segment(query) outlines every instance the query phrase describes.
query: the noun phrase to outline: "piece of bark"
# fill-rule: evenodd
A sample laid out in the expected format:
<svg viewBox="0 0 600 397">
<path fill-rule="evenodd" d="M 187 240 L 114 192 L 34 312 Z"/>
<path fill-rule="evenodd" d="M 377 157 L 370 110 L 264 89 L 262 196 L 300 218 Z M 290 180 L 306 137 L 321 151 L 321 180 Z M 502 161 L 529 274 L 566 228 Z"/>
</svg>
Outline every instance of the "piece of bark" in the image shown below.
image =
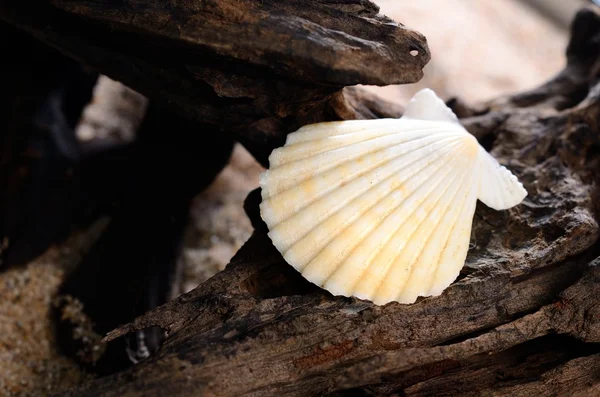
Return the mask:
<svg viewBox="0 0 600 397">
<path fill-rule="evenodd" d="M 478 116 L 461 120 L 498 158 L 519 176 L 529 194 L 522 204 L 507 211 L 494 211 L 479 203 L 474 220 L 472 248 L 459 278 L 439 297 L 421 298 L 411 306 L 394 303 L 381 306 L 353 298 L 335 297 L 305 280 L 283 260 L 260 227 L 257 192 L 247 199 L 246 210 L 258 229 L 225 269 L 187 294 L 107 334 L 107 342 L 137 330 L 157 325 L 167 331 L 166 343 L 152 356 L 127 371 L 87 383 L 63 396 L 171 395 L 266 396 L 355 395 L 444 395 L 448 390 L 455 395 L 531 395 L 591 395 L 599 388 L 598 361 L 600 334 L 600 274 L 597 184 L 600 178 L 600 87 L 595 75 L 599 63 L 600 17 L 596 9 L 584 9 L 574 21 L 566 69 L 553 80 L 531 93 L 491 102 L 487 110 L 470 112 Z M 513 372 L 492 363 L 492 357 L 519 368 Z M 557 348 L 559 341 L 573 348 Z M 530 358 L 517 364 L 514 357 Z"/>
<path fill-rule="evenodd" d="M 34 10 L 26 4 L 0 1 L 0 19 L 26 31 L 115 80 L 120 81 L 152 100 L 166 105 L 188 118 L 216 125 L 233 132 L 260 163 L 266 167 L 269 153 L 284 142 L 286 134 L 310 122 L 323 121 L 331 111 L 329 104 L 344 86 L 359 84 L 379 84 L 414 83 L 422 77 L 422 67 L 431 59 L 425 38 L 420 34 L 377 13 L 379 8 L 368 0 L 300 0 L 289 2 L 274 0 L 237 0 L 192 2 L 88 1 L 55 0 L 51 3 L 66 11 L 60 11 L 46 2 L 38 2 Z"/>
</svg>

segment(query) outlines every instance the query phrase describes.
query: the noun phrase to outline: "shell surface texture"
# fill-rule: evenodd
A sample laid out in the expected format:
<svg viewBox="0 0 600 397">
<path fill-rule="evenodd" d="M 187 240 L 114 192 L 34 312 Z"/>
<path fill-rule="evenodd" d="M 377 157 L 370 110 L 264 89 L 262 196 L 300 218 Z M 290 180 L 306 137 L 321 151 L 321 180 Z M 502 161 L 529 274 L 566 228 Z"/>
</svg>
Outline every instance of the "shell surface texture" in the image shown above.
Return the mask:
<svg viewBox="0 0 600 397">
<path fill-rule="evenodd" d="M 437 296 L 458 277 L 467 255 L 477 198 L 495 210 L 507 209 L 520 203 L 528 194 L 517 178 L 486 151 L 461 125 L 455 115 L 431 89 L 418 91 L 407 105 L 404 115 L 398 119 L 354 120 L 307 125 L 288 135 L 284 146 L 273 151 L 269 158 L 269 169 L 261 175 L 261 216 L 269 228 L 269 237 L 286 261 L 301 273 L 306 279 L 336 295 L 353 296 L 381 305 L 389 302 L 412 303 L 420 296 Z"/>
</svg>

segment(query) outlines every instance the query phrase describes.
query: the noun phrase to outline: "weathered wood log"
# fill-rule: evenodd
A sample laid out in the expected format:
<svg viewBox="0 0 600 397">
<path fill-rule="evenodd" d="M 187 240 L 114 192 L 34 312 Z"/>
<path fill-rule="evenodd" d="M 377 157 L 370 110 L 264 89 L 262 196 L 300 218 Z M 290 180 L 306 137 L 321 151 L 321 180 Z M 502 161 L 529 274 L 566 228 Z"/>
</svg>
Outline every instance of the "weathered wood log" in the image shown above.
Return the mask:
<svg viewBox="0 0 600 397">
<path fill-rule="evenodd" d="M 391 304 L 380 306 L 353 298 L 335 297 L 307 282 L 280 257 L 261 228 L 256 193 L 250 195 L 245 206 L 257 230 L 224 270 L 194 290 L 108 334 L 106 342 L 143 328 L 158 326 L 167 331 L 166 342 L 155 354 L 126 371 L 93 381 L 62 395 L 66 396 L 168 395 L 173 396 L 206 395 L 231 396 L 387 395 L 597 395 L 600 391 L 600 276 L 598 207 L 600 172 L 600 83 L 596 80 L 600 59 L 600 15 L 596 9 L 580 11 L 573 24 L 567 68 L 546 84 L 526 94 L 512 96 L 475 107 L 452 101 L 459 113 L 472 116 L 461 120 L 494 155 L 518 175 L 530 194 L 522 204 L 506 212 L 496 212 L 479 204 L 474 221 L 473 244 L 460 278 L 439 297 L 422 298 L 412 305 Z"/>
<path fill-rule="evenodd" d="M 84 71 L 81 65 L 52 48 L 5 24 L 0 24 L 0 31 L 5 39 L 0 46 L 7 60 L 2 78 L 4 90 L 0 95 L 2 118 L 6 124 L 0 131 L 0 268 L 23 265 L 45 251 L 50 245 L 62 243 L 69 234 L 101 216 L 111 217 L 110 225 L 77 270 L 69 274 L 59 292 L 62 303 L 56 308 L 57 338 L 63 351 L 98 373 L 112 373 L 131 364 L 123 341 L 110 347 L 101 355 L 92 349 L 90 340 L 81 340 L 81 324 L 64 315 L 75 300 L 85 308 L 81 312 L 93 320 L 95 331 L 102 335 L 117 326 L 167 301 L 171 272 L 179 250 L 181 233 L 187 221 L 190 200 L 209 184 L 228 161 L 233 145 L 232 137 L 204 124 L 205 134 L 196 134 L 201 124 L 184 119 L 158 105 L 152 104 L 135 143 L 116 146 L 114 140 L 82 144 L 76 140 L 75 129 L 83 108 L 90 99 L 98 74 Z M 157 343 L 151 340 L 149 332 L 145 345 L 151 351 Z M 164 140 L 164 131 L 171 131 L 169 139 Z M 116 308 L 107 313 L 106 304 Z M 131 114 L 123 117 L 139 117 Z"/>
<path fill-rule="evenodd" d="M 0 269 L 26 263 L 42 253 L 51 245 L 63 242 L 70 233 L 103 215 L 113 218 L 110 226 L 79 268 L 65 280 L 60 292 L 64 304 L 75 299 L 84 306 L 84 313 L 93 319 L 95 330 L 102 335 L 117 326 L 167 301 L 170 284 L 169 274 L 177 257 L 181 234 L 187 221 L 190 200 L 210 183 L 228 161 L 233 145 L 232 135 L 216 132 L 214 127 L 203 125 L 206 134 L 196 134 L 201 124 L 184 119 L 158 105 L 153 105 L 140 130 L 139 139 L 133 144 L 116 146 L 114 141 L 82 144 L 76 140 L 75 129 L 83 108 L 90 99 L 98 74 L 83 70 L 81 65 L 52 48 L 5 24 L 0 24 L 0 31 L 5 39 L 0 47 L 7 60 L 2 78 L 4 89 L 0 96 L 2 119 L 6 124 L 0 132 Z M 109 348 L 98 361 L 97 352 L 92 351 L 89 342 L 74 337 L 80 324 L 73 324 L 67 317 L 57 323 L 58 339 L 63 350 L 84 365 L 93 366 L 95 373 L 111 373 L 130 364 L 123 342 Z M 117 309 L 109 313 L 104 310 L 111 301 Z M 59 305 L 56 318 L 63 318 L 64 306 Z M 172 131 L 168 140 L 164 140 L 164 131 Z M 146 346 L 152 350 L 153 344 L 148 336 Z"/>
<path fill-rule="evenodd" d="M 388 84 L 417 82 L 422 76 L 422 67 L 431 59 L 425 37 L 377 13 L 379 8 L 367 0 L 299 0 L 287 2 L 276 0 L 251 1 L 239 0 L 191 2 L 87 1 L 52 0 L 52 4 L 67 11 L 63 12 L 41 0 L 33 11 L 29 5 L 0 2 L 0 19 L 27 31 L 108 76 L 129 86 L 153 100 L 170 106 L 185 116 L 235 132 L 238 138 L 264 166 L 271 149 L 282 144 L 286 134 L 309 122 L 321 121 L 332 113 L 329 104 L 344 86 L 359 84 Z"/>
<path fill-rule="evenodd" d="M 0 19 L 31 34 L 95 70 L 124 82 L 151 98 L 152 104 L 143 138 L 132 147 L 99 155 L 82 165 L 70 161 L 63 167 L 72 170 L 78 183 L 61 185 L 61 197 L 89 193 L 94 203 L 118 203 L 107 210 L 115 218 L 105 235 L 63 286 L 61 295 L 80 300 L 99 331 L 103 333 L 153 307 L 140 289 L 152 281 L 152 274 L 167 283 L 168 264 L 174 260 L 177 236 L 184 222 L 188 199 L 221 167 L 232 132 L 265 164 L 268 153 L 285 139 L 285 134 L 307 122 L 329 119 L 397 116 L 399 112 L 364 92 L 343 86 L 358 83 L 386 84 L 418 81 L 430 56 L 424 37 L 378 14 L 375 4 L 363 0 L 335 1 L 304 1 L 290 3 L 233 1 L 205 2 L 201 4 L 129 2 L 37 2 L 34 10 L 26 4 L 0 2 Z M 98 363 L 92 350 L 73 342 L 73 329 L 78 326 L 67 321 L 58 325 L 65 349 L 102 374 L 118 370 L 127 364 L 123 347 L 110 346 Z M 68 206 L 58 216 L 69 227 L 77 211 Z M 51 120 L 61 116 L 62 97 L 53 98 Z M 186 164 L 196 156 L 207 161 L 217 153 L 219 159 L 212 164 Z M 38 252 L 57 239 L 55 232 L 41 244 Z M 179 121 L 162 106 L 186 116 Z M 190 170 L 197 176 L 181 181 Z M 118 307 L 114 312 L 105 311 L 106 305 Z M 143 248 L 149 245 L 161 248 L 151 251 Z M 157 163 L 152 157 L 161 157 L 165 163 Z M 72 137 L 72 125 L 64 129 Z M 72 158 L 79 156 L 74 148 Z"/>
</svg>

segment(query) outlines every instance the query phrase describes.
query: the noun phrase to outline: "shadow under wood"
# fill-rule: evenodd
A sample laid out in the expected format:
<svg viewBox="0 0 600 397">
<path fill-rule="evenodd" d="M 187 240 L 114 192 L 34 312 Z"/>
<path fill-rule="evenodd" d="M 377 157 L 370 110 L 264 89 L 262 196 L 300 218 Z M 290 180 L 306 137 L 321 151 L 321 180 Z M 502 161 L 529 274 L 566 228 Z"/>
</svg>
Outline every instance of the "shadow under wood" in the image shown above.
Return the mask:
<svg viewBox="0 0 600 397">
<path fill-rule="evenodd" d="M 0 253 L 0 268 L 22 265 L 42 254 L 50 245 L 64 240 L 80 220 L 77 213 L 84 202 L 87 207 L 93 206 L 84 194 L 77 193 L 77 187 L 81 182 L 73 172 L 79 154 L 73 127 L 77 122 L 82 108 L 89 100 L 97 74 L 85 71 L 78 63 L 29 37 L 4 25 L 0 25 L 0 33 L 5 38 L 0 45 L 0 51 L 4 55 L 0 104 L 3 125 L 0 131 Z"/>
<path fill-rule="evenodd" d="M 118 167 L 110 166 L 110 156 L 104 157 L 99 165 L 106 164 L 111 173 L 102 177 L 103 188 L 111 192 L 116 199 L 108 212 L 112 219 L 106 231 L 62 286 L 58 296 L 68 297 L 81 303 L 84 313 L 94 325 L 93 332 L 102 335 L 120 324 L 125 323 L 167 301 L 180 247 L 183 230 L 188 220 L 189 205 L 194 196 L 210 184 L 227 162 L 233 147 L 233 142 L 229 136 L 186 120 L 151 104 L 140 128 L 136 142 L 128 148 Z M 162 331 L 155 329 L 132 335 L 126 340 L 107 346 L 103 356 L 86 355 L 90 350 L 85 341 L 77 338 L 77 326 L 69 321 L 59 321 L 66 307 L 60 304 L 57 311 L 59 343 L 63 349 L 97 374 L 105 375 L 119 371 L 131 365 L 131 357 L 148 355 L 142 351 L 131 352 L 132 345 L 153 352 L 162 341 Z M 140 344 L 140 338 L 144 339 L 144 345 Z"/>
<path fill-rule="evenodd" d="M 314 284 L 305 279 L 302 275 L 291 266 L 283 263 L 279 263 L 267 267 L 245 279 L 240 285 L 242 289 L 257 297 L 265 299 L 296 295 L 305 295 L 323 290 Z"/>
</svg>

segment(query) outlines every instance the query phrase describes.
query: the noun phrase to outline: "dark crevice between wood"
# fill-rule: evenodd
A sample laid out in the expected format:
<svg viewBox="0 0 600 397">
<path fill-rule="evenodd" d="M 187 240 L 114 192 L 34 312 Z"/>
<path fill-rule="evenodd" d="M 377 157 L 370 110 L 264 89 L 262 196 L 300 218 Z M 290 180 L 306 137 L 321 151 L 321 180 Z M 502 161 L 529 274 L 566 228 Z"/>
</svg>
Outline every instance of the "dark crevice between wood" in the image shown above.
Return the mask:
<svg viewBox="0 0 600 397">
<path fill-rule="evenodd" d="M 485 354 L 471 358 L 462 364 L 462 369 L 455 372 L 465 372 L 465 369 L 475 372 L 481 368 L 488 368 L 490 362 L 497 371 L 486 375 L 485 382 L 492 382 L 495 387 L 512 386 L 529 382 L 538 379 L 543 374 L 573 359 L 590 356 L 600 352 L 600 345 L 582 342 L 575 338 L 565 335 L 551 334 L 518 345 L 492 356 Z M 478 385 L 474 384 L 469 386 L 465 385 L 467 389 L 475 391 Z M 447 375 L 452 377 L 452 370 Z"/>
<path fill-rule="evenodd" d="M 585 343 L 566 335 L 552 334 L 531 340 L 492 355 L 485 353 L 462 361 L 448 360 L 431 364 L 409 371 L 393 374 L 384 378 L 381 384 L 341 391 L 327 395 L 329 397 L 368 396 L 430 396 L 479 395 L 478 390 L 499 390 L 506 387 L 513 387 L 539 380 L 541 376 L 573 360 L 594 355 L 600 353 L 600 344 Z"/>
<path fill-rule="evenodd" d="M 497 137 L 497 136 L 492 130 L 490 133 L 485 135 L 485 136 L 478 140 L 481 146 L 488 152 L 492 150 L 496 141 Z"/>
<path fill-rule="evenodd" d="M 74 186 L 82 186 L 73 171 L 82 156 L 72 127 L 77 121 L 79 113 L 91 95 L 91 91 L 97 75 L 82 69 L 80 65 L 52 49 L 1 23 L 0 30 L 5 38 L 2 52 L 7 58 L 3 75 L 2 109 L 5 126 L 0 133 L 0 185 L 3 189 L 0 195 L 0 241 L 6 239 L 7 245 L 0 255 L 0 268 L 22 265 L 39 255 L 51 244 L 63 241 L 76 227 L 88 225 L 82 212 L 82 207 L 92 208 L 97 201 L 85 196 L 85 192 L 78 192 Z M 98 218 L 96 213 L 91 218 Z"/>
<path fill-rule="evenodd" d="M 600 254 L 600 244 L 597 244 L 589 250 L 579 255 L 569 258 L 568 262 L 564 263 L 558 263 L 554 265 L 532 270 L 525 275 L 514 277 L 509 280 L 517 291 L 522 288 L 529 288 L 528 285 L 537 281 L 535 280 L 555 279 L 559 281 L 548 287 L 553 291 L 546 294 L 544 299 L 539 299 L 537 303 L 541 306 L 551 304 L 556 300 L 556 296 L 577 282 L 582 276 L 588 268 L 590 262 Z M 502 322 L 488 326 L 466 334 L 457 336 L 437 344 L 435 346 L 449 346 L 469 340 L 485 334 L 503 324 L 514 322 L 538 311 L 540 306 L 531 307 L 529 310 L 524 310 L 513 313 L 509 313 L 500 304 L 497 308 L 498 312 L 502 314 Z M 469 271 L 472 276 L 476 276 L 473 272 Z M 465 278 L 460 276 L 458 280 Z"/>
<path fill-rule="evenodd" d="M 303 278 L 301 274 L 292 267 L 286 264 L 277 264 L 270 266 L 258 273 L 253 274 L 241 282 L 240 287 L 254 296 L 258 298 L 266 299 L 286 296 L 301 295 L 306 295 L 320 290 L 319 287 Z"/>
<path fill-rule="evenodd" d="M 67 278 L 60 290 L 59 296 L 67 296 L 82 303 L 84 312 L 94 323 L 93 331 L 101 335 L 114 327 L 166 302 L 170 294 L 170 286 L 174 276 L 175 261 L 179 254 L 183 230 L 188 220 L 189 206 L 193 197 L 210 184 L 229 159 L 233 144 L 231 138 L 225 134 L 197 131 L 198 125 L 184 120 L 159 107 L 151 105 L 141 125 L 136 142 L 127 149 L 125 155 L 112 171 L 101 179 L 107 183 L 103 188 L 119 193 L 108 214 L 112 219 L 105 233 L 91 249 L 77 269 Z M 132 334 L 129 339 L 108 347 L 101 357 L 91 356 L 81 357 L 80 351 L 90 350 L 85 344 L 89 341 L 74 342 L 76 329 L 71 322 L 58 320 L 58 332 L 61 345 L 71 356 L 79 358 L 82 363 L 98 374 L 105 375 L 119 371 L 131 365 L 131 346 L 139 345 L 140 334 Z M 163 340 L 162 331 L 150 328 L 144 335 L 147 349 L 153 353 Z M 57 319 L 61 318 L 68 307 L 60 304 L 56 310 Z M 165 143 L 163 137 L 167 131 L 171 139 Z"/>
</svg>

